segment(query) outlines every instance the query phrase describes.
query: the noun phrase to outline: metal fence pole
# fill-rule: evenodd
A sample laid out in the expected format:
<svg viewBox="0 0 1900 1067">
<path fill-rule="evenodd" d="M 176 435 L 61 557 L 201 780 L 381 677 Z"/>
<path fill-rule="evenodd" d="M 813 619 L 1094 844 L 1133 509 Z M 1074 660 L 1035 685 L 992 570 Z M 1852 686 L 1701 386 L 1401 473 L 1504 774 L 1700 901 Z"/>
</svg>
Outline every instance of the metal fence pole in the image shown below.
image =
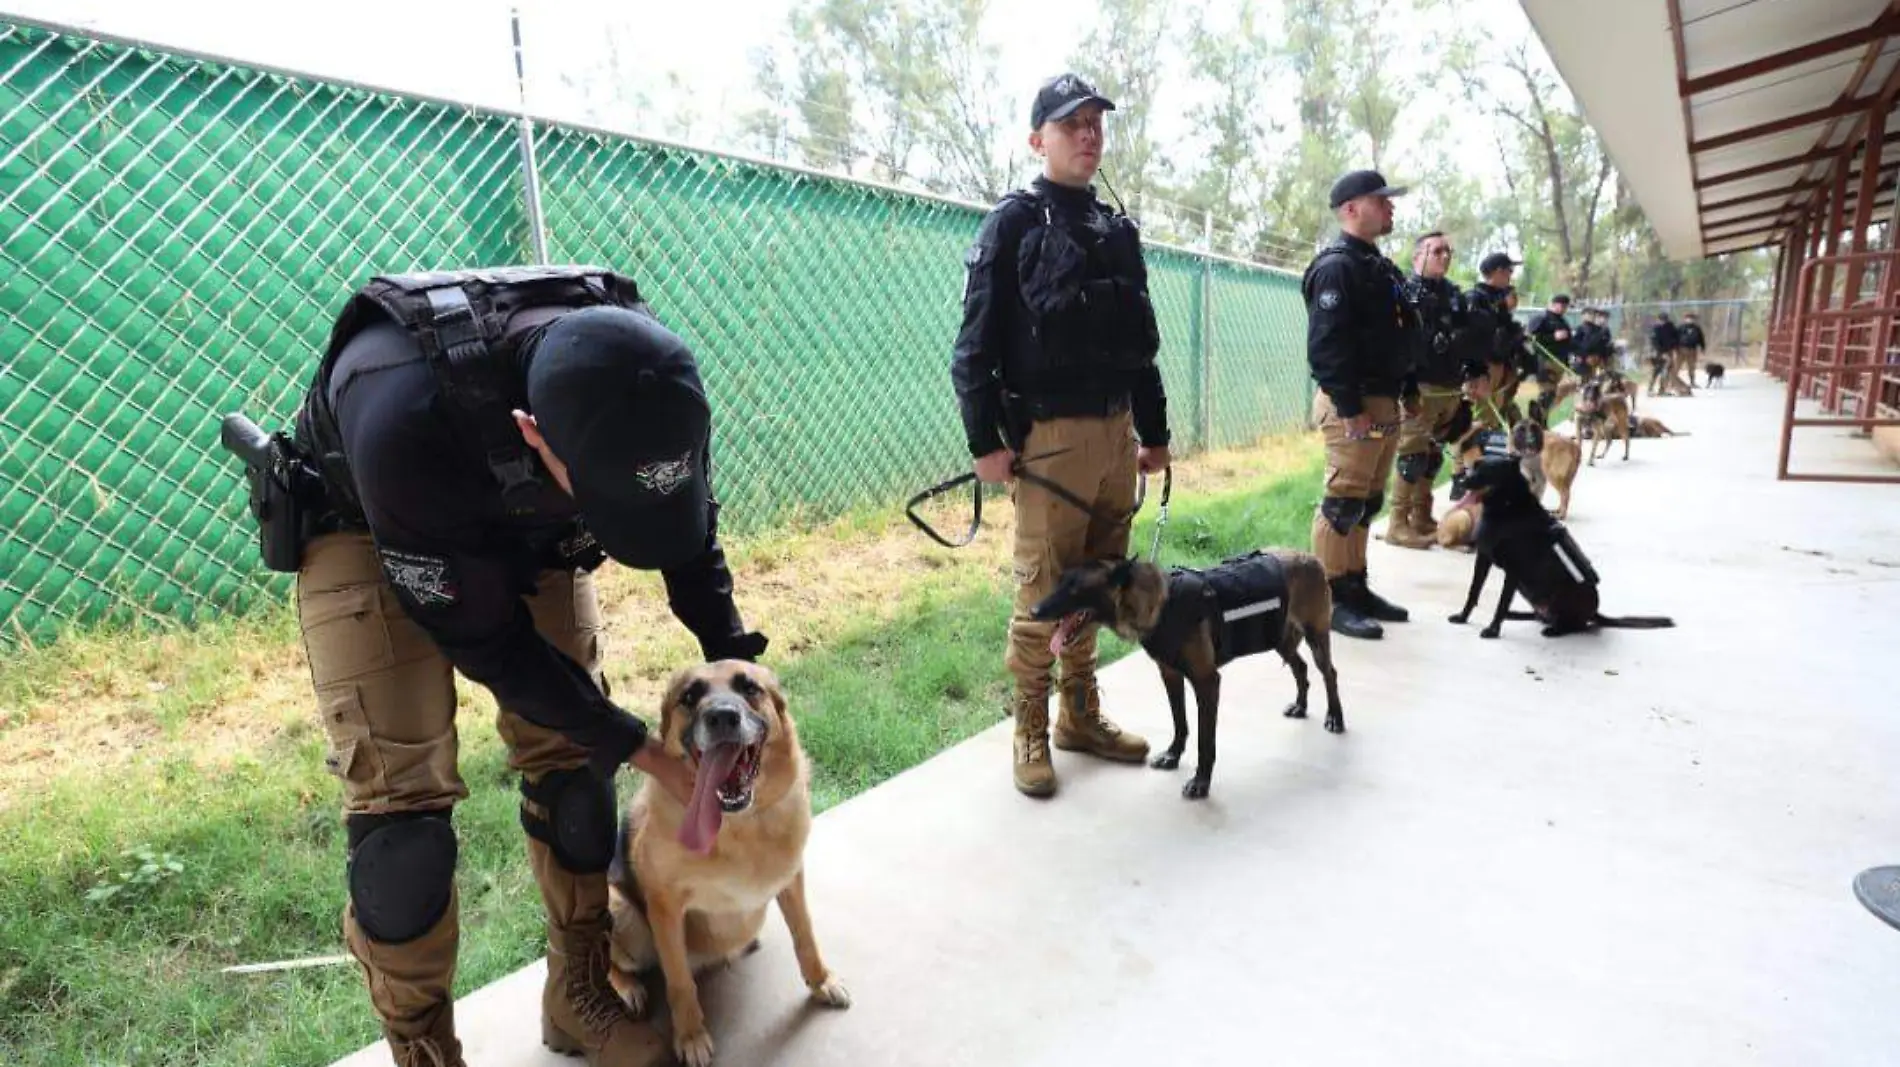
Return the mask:
<svg viewBox="0 0 1900 1067">
<path fill-rule="evenodd" d="M 1208 210 L 1204 214 L 1201 315 L 1200 346 L 1196 356 L 1200 364 L 1199 414 L 1202 446 L 1205 451 L 1214 448 L 1213 429 L 1213 333 L 1214 329 L 1213 228 L 1212 212 Z"/>
<path fill-rule="evenodd" d="M 539 173 L 535 150 L 534 124 L 528 113 L 519 8 L 511 8 L 511 24 L 518 93 L 521 109 L 518 126 L 523 172 L 524 201 L 528 217 L 530 246 L 536 264 L 548 264 L 545 227 L 541 207 Z"/>
</svg>

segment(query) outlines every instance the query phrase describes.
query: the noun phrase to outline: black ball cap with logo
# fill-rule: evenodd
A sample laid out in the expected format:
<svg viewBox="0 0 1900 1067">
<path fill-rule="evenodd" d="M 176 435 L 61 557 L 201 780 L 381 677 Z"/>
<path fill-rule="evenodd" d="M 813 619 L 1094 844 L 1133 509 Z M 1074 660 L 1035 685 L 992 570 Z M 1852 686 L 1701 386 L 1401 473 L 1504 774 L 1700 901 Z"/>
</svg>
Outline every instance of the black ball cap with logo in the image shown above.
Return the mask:
<svg viewBox="0 0 1900 1067">
<path fill-rule="evenodd" d="M 1074 73 L 1065 73 L 1044 82 L 1038 92 L 1031 110 L 1031 129 L 1038 129 L 1046 122 L 1063 120 L 1086 104 L 1093 103 L 1101 105 L 1104 110 L 1116 110 L 1116 105 L 1106 97 L 1100 94 L 1093 85 Z"/>
<path fill-rule="evenodd" d="M 650 316 L 629 309 L 601 307 L 570 312 L 548 326 L 534 349 L 527 377 L 528 403 L 549 448 L 567 468 L 574 496 L 586 526 L 611 559 L 639 569 L 668 569 L 696 558 L 708 549 L 710 408 L 694 357 L 683 341 Z"/>
</svg>

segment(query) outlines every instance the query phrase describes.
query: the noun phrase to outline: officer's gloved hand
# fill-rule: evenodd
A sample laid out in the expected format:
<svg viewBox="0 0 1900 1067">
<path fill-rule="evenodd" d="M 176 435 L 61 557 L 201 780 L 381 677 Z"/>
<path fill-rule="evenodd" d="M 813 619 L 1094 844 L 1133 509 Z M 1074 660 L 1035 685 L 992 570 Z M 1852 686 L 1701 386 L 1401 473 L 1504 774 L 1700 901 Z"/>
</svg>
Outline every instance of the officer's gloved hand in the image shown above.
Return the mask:
<svg viewBox="0 0 1900 1067">
<path fill-rule="evenodd" d="M 728 637 L 716 644 L 704 646 L 702 650 L 708 662 L 732 658 L 755 663 L 769 645 L 768 639 L 757 630 Z"/>
</svg>

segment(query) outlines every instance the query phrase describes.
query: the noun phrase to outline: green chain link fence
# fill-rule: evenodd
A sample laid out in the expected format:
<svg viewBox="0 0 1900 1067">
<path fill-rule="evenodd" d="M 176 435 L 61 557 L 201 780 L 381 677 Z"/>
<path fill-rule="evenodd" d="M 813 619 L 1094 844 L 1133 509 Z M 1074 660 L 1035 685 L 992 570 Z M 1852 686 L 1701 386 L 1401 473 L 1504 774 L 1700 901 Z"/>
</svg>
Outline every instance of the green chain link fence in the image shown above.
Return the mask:
<svg viewBox="0 0 1900 1067">
<path fill-rule="evenodd" d="M 0 621 L 0 642 L 44 639 L 70 623 L 195 620 L 283 595 L 286 581 L 258 563 L 239 464 L 217 445 L 218 417 L 241 409 L 268 429 L 286 426 L 341 300 L 371 273 L 534 261 L 522 119 L 0 21 Z M 551 262 L 597 262 L 629 273 L 700 358 L 718 416 L 715 456 L 726 524 L 739 531 L 897 502 L 966 463 L 947 365 L 960 314 L 962 255 L 982 216 L 976 207 L 539 120 L 531 127 L 546 250 Z M 1296 276 L 1174 248 L 1151 247 L 1150 268 L 1164 339 L 1162 362 L 1179 453 L 1237 445 L 1302 425 L 1310 396 Z"/>
</svg>

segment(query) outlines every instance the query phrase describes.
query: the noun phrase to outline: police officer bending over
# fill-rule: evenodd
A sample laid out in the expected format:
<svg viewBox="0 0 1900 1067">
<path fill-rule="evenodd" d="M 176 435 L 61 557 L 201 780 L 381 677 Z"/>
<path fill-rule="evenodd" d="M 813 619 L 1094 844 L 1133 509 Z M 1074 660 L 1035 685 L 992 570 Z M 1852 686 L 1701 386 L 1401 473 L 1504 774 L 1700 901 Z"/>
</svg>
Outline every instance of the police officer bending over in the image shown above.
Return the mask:
<svg viewBox="0 0 1900 1067">
<path fill-rule="evenodd" d="M 600 1065 L 645 1064 L 662 1052 L 650 1028 L 635 1023 L 607 983 L 607 869 L 615 847 L 615 768 L 630 762 L 686 801 L 694 780 L 635 716 L 610 701 L 601 668 L 600 615 L 591 572 L 606 559 L 663 573 L 671 607 L 710 658 L 757 658 L 767 641 L 742 626 L 719 539 L 710 482 L 710 409 L 692 353 L 648 311 L 631 282 L 602 270 L 528 268 L 376 278 L 344 306 L 296 421 L 299 447 L 320 461 L 330 513 L 302 556 L 297 602 L 317 703 L 331 743 L 326 765 L 343 783 L 349 853 L 344 931 L 398 1064 L 461 1065 L 450 993 L 458 946 L 457 847 L 449 812 L 469 792 L 457 771 L 454 670 L 491 690 L 499 704 L 498 728 L 521 784 L 521 817 L 549 928 L 541 1029 L 548 1046 Z"/>
<path fill-rule="evenodd" d="M 1406 279 L 1372 242 L 1392 230 L 1392 197 L 1405 194 L 1374 171 L 1355 171 L 1336 181 L 1329 198 L 1342 233 L 1319 253 L 1306 270 L 1301 285 L 1309 316 L 1308 361 L 1318 388 L 1312 416 L 1325 437 L 1328 471 L 1313 526 L 1314 550 L 1326 570 L 1333 592 L 1332 629 L 1351 637 L 1382 638 L 1381 621 L 1405 622 L 1410 614 L 1370 591 L 1367 575 L 1367 544 L 1370 525 L 1381 508 L 1399 444 L 1400 397 L 1408 391 L 1418 321 L 1403 296 Z"/>
<path fill-rule="evenodd" d="M 1453 252 L 1449 239 L 1438 230 L 1417 237 L 1414 247 L 1414 274 L 1406 281 L 1405 296 L 1421 326 L 1414 336 L 1413 374 L 1416 395 L 1405 398 L 1395 466 L 1398 477 L 1393 487 L 1391 513 L 1385 536 L 1387 543 L 1406 548 L 1429 548 L 1437 526 L 1432 516 L 1433 482 L 1443 463 L 1442 433 L 1459 407 L 1463 374 L 1454 344 L 1467 319 L 1464 297 L 1446 277 Z"/>
<path fill-rule="evenodd" d="M 1011 192 L 986 216 L 968 256 L 963 320 L 954 347 L 951 373 L 976 474 L 984 482 L 1014 481 L 1016 594 L 1004 664 L 1014 678 L 1013 782 L 1026 796 L 1050 796 L 1057 786 L 1049 753 L 1048 703 L 1057 624 L 1037 622 L 1027 614 L 1070 565 L 1126 555 L 1139 471 L 1153 473 L 1168 467 L 1170 439 L 1163 383 L 1155 361 L 1160 341 L 1137 230 L 1133 221 L 1096 198 L 1091 184 L 1102 160 L 1104 112 L 1116 106 L 1073 73 L 1044 83 L 1032 106 L 1030 147 L 1044 159 L 1044 172 L 1026 189 Z M 1096 685 L 1096 625 L 1092 623 L 1060 641 L 1061 709 L 1054 731 L 1055 747 L 1134 764 L 1145 759 L 1149 743 L 1105 718 Z M 1092 515 L 1033 481 L 1013 480 L 1018 462 L 1090 504 Z"/>
</svg>

